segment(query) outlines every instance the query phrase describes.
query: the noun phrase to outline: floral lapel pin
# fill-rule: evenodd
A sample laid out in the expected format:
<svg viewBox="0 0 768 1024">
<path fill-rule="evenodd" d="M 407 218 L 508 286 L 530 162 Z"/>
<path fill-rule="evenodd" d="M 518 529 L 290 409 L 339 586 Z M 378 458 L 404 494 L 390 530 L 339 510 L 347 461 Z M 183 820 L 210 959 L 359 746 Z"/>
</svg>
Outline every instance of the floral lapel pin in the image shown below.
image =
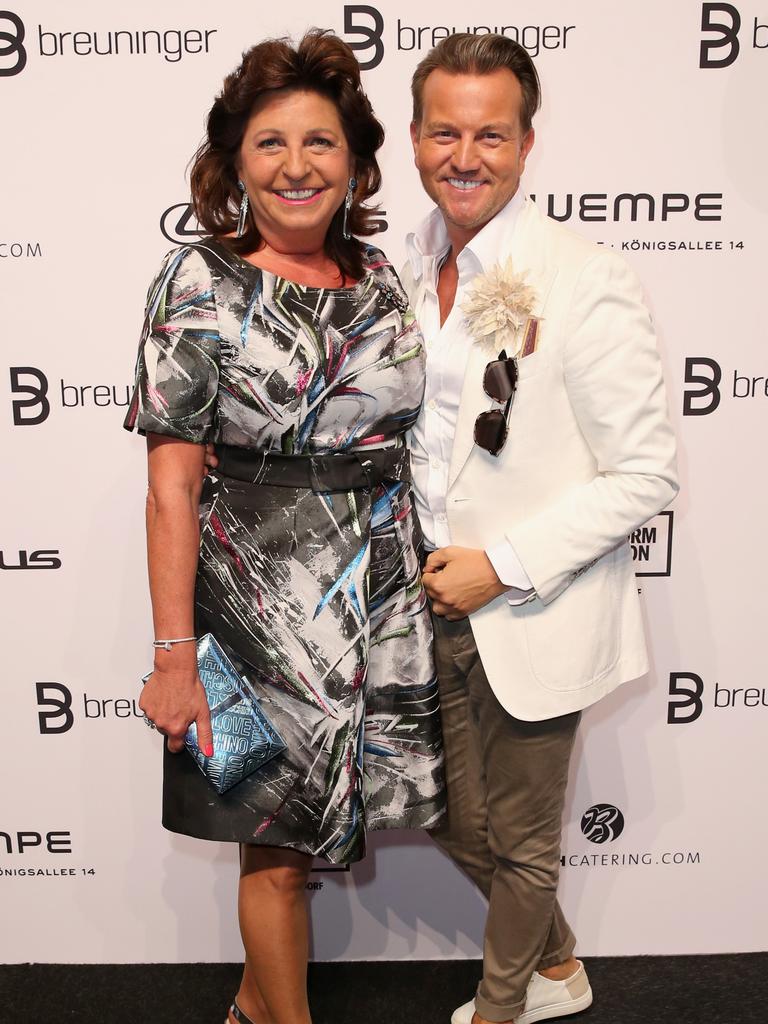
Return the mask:
<svg viewBox="0 0 768 1024">
<path fill-rule="evenodd" d="M 505 264 L 497 263 L 487 273 L 477 276 L 470 287 L 461 307 L 466 316 L 470 333 L 477 343 L 494 351 L 505 349 L 509 356 L 525 357 L 535 351 L 538 340 L 539 318 L 531 316 L 536 300 L 536 292 L 526 281 L 527 272 L 516 274 L 509 257 Z"/>
</svg>

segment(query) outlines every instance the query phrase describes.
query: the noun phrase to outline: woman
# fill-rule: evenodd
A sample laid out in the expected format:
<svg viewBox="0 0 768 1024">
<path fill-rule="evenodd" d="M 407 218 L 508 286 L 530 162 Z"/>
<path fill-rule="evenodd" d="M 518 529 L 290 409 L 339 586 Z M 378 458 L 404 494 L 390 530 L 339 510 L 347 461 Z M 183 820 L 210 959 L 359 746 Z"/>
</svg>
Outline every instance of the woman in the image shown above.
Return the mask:
<svg viewBox="0 0 768 1024">
<path fill-rule="evenodd" d="M 312 30 L 295 49 L 278 39 L 250 49 L 214 104 L 190 177 L 196 215 L 212 237 L 170 253 L 150 290 L 135 393 L 125 425 L 147 434 L 149 471 L 147 519 L 149 569 L 156 643 L 155 669 L 140 700 L 144 713 L 166 736 L 163 825 L 177 833 L 241 843 L 239 916 L 246 957 L 243 979 L 228 1020 L 270 1024 L 305 1024 L 310 1021 L 306 992 L 308 930 L 304 887 L 315 855 L 340 865 L 362 858 L 368 827 L 430 827 L 442 815 L 442 754 L 428 612 L 420 583 L 417 522 L 412 508 L 404 434 L 415 420 L 423 393 L 424 357 L 421 338 L 397 277 L 382 253 L 353 237 L 374 232 L 364 204 L 380 187 L 376 152 L 384 135 L 361 88 L 359 68 L 350 48 L 331 34 Z M 211 632 L 258 691 L 263 709 L 286 743 L 286 750 L 223 795 L 217 795 L 189 756 L 176 756 L 192 722 L 202 751 L 213 758 L 208 704 L 198 676 L 193 637 Z M 220 467 L 202 483 L 205 443 L 214 441 Z"/>
</svg>

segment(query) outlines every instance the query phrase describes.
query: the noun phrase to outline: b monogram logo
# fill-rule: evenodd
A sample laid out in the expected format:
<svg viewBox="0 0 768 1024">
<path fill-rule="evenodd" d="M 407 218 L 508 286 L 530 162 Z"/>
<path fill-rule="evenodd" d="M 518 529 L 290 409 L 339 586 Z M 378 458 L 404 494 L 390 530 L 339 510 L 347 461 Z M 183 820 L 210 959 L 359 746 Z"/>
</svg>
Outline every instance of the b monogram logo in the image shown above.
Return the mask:
<svg viewBox="0 0 768 1024">
<path fill-rule="evenodd" d="M 599 804 L 591 807 L 584 814 L 581 821 L 581 831 L 590 842 L 601 844 L 617 839 L 623 832 L 625 823 L 624 816 L 616 806 Z"/>
<path fill-rule="evenodd" d="M 698 390 L 686 389 L 683 394 L 683 416 L 698 416 L 712 414 L 718 407 L 721 400 L 721 394 L 719 386 L 722 380 L 722 371 L 718 362 L 708 357 L 693 357 L 685 359 L 685 371 L 684 380 L 686 384 L 693 384 L 702 385 Z M 700 369 L 705 369 L 708 373 L 696 373 Z"/>
<path fill-rule="evenodd" d="M 48 387 L 48 381 L 46 375 L 39 369 L 32 367 L 10 367 L 11 390 L 15 394 L 29 394 L 29 398 L 17 399 L 12 402 L 14 425 L 36 425 L 45 421 L 50 413 L 50 403 L 47 397 Z M 22 376 L 35 378 L 37 384 L 26 384 L 21 381 Z M 23 415 L 23 410 L 36 406 L 40 408 L 27 415 Z"/>
<path fill-rule="evenodd" d="M 71 709 L 72 703 L 72 694 L 68 687 L 58 683 L 48 682 L 37 682 L 36 686 L 37 702 L 40 709 L 49 708 L 53 710 L 38 710 L 39 727 L 41 734 L 56 734 L 70 731 L 74 722 L 74 716 Z"/>
<path fill-rule="evenodd" d="M 732 65 L 738 57 L 740 50 L 738 34 L 741 27 L 741 17 L 737 8 L 730 3 L 703 3 L 702 8 L 702 31 L 706 33 L 719 33 L 720 38 L 707 40 L 703 39 L 700 46 L 700 68 L 723 68 Z M 728 48 L 722 56 L 716 57 L 710 55 L 712 51 L 717 51 L 727 47 Z M 712 15 L 726 16 L 727 21 L 716 21 Z"/>
<path fill-rule="evenodd" d="M 361 70 L 370 70 L 378 66 L 382 61 L 384 54 L 384 46 L 382 38 L 384 27 L 384 21 L 381 13 L 375 8 L 368 5 L 344 5 L 344 31 L 346 36 L 357 36 L 362 38 L 352 41 L 348 39 L 348 44 L 352 50 L 356 51 L 373 49 L 372 55 L 366 59 L 358 58 Z M 373 23 L 373 28 L 364 21 L 355 20 L 359 17 L 370 18 Z"/>
<path fill-rule="evenodd" d="M 702 697 L 704 690 L 703 680 L 697 674 L 688 672 L 672 672 L 669 679 L 669 690 L 668 715 L 667 720 L 668 724 L 687 724 L 695 721 L 701 716 L 703 709 Z"/>
<path fill-rule="evenodd" d="M 22 21 L 15 13 L 8 11 L 0 11 L 0 77 L 9 77 L 20 73 L 25 67 L 27 60 L 27 53 L 23 44 L 25 36 L 25 27 Z M 3 22 L 9 22 L 15 32 L 9 31 L 4 27 Z M 15 58 L 14 63 L 6 64 L 6 58 Z"/>
</svg>

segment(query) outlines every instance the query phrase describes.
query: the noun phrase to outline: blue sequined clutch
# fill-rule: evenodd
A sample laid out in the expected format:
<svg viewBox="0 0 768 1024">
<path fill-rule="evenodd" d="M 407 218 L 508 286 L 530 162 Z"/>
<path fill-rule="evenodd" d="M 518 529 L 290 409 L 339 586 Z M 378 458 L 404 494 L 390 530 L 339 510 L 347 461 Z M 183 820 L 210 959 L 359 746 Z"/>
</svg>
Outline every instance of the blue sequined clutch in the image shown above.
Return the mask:
<svg viewBox="0 0 768 1024">
<path fill-rule="evenodd" d="M 212 634 L 207 633 L 197 641 L 198 673 L 206 693 L 211 714 L 214 756 L 208 759 L 198 747 L 196 725 L 192 722 L 185 737 L 185 746 L 217 793 L 223 793 L 235 786 L 285 749 L 285 743 L 262 709 L 257 696 L 248 680 L 239 674 L 228 656 Z"/>
</svg>

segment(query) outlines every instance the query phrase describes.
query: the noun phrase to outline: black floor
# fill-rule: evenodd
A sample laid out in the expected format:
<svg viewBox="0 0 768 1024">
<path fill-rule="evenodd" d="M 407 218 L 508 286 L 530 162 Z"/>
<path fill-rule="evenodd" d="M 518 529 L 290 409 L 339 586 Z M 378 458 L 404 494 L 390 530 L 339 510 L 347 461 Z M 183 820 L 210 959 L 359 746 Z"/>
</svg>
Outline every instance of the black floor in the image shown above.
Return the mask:
<svg viewBox="0 0 768 1024">
<path fill-rule="evenodd" d="M 183 965 L 77 966 L 41 965 L 0 966 L 0 1024 L 43 1024 L 74 1021 L 94 1024 L 223 1024 L 230 995 L 236 990 L 240 969 L 238 965 Z M 595 958 L 586 961 L 596 999 L 592 1009 L 571 1021 L 595 1024 L 768 1024 L 768 953 L 723 956 Z M 314 964 L 310 966 L 310 994 L 314 1024 L 449 1024 L 452 1010 L 471 996 L 480 974 L 480 961 L 451 961 Z"/>
</svg>

